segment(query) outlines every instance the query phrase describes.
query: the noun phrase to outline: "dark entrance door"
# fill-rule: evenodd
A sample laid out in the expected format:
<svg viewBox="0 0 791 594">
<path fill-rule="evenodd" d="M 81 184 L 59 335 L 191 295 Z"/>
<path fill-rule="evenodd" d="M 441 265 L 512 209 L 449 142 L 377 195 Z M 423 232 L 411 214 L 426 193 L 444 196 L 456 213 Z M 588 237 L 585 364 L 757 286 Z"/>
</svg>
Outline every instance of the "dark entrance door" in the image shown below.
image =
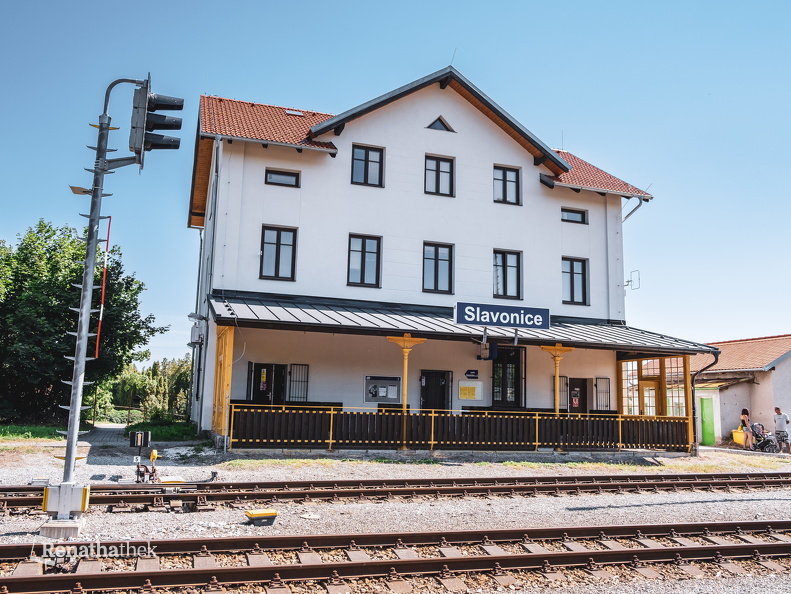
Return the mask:
<svg viewBox="0 0 791 594">
<path fill-rule="evenodd" d="M 493 361 L 492 396 L 493 406 L 517 408 L 522 406 L 522 373 L 524 350 L 520 348 L 511 348 L 498 345 L 497 356 Z"/>
<path fill-rule="evenodd" d="M 588 413 L 587 396 L 587 380 L 579 378 L 570 378 L 569 381 L 568 412 L 573 413 Z"/>
<path fill-rule="evenodd" d="M 257 363 L 253 365 L 253 375 L 251 385 L 252 388 L 251 393 L 253 403 L 258 404 L 269 404 L 280 405 L 285 403 L 287 365 L 275 364 L 263 364 Z"/>
<path fill-rule="evenodd" d="M 445 371 L 423 370 L 421 373 L 421 389 L 420 393 L 421 397 L 420 409 L 437 409 L 446 410 L 450 408 L 449 404 L 450 400 L 450 391 L 452 383 L 452 375 L 450 371 Z"/>
</svg>

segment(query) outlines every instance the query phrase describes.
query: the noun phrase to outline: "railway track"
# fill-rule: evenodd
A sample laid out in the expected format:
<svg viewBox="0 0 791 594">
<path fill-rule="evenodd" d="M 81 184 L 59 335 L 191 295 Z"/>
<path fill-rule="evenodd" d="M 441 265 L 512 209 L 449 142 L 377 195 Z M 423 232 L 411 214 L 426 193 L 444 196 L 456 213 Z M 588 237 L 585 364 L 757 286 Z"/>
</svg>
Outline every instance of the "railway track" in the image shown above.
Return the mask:
<svg viewBox="0 0 791 594">
<path fill-rule="evenodd" d="M 526 580 L 561 581 L 576 572 L 599 578 L 613 577 L 618 572 L 638 572 L 645 580 L 675 574 L 694 576 L 718 571 L 734 575 L 761 570 L 782 574 L 791 570 L 791 521 L 578 527 L 379 534 L 355 534 L 132 541 L 77 542 L 46 544 L 0 544 L 0 568 L 7 568 L 0 578 L 0 592 L 35 594 L 41 593 L 128 590 L 147 592 L 157 588 L 201 587 L 205 593 L 233 584 L 257 584 L 288 594 L 288 584 L 310 581 L 321 583 L 329 593 L 353 591 L 354 581 L 369 578 L 383 581 L 395 592 L 412 592 L 411 582 L 428 579 L 451 590 L 469 587 L 469 580 L 476 579 L 476 588 L 518 585 Z M 145 551 L 119 561 L 107 551 Z"/>
<path fill-rule="evenodd" d="M 743 474 L 674 474 L 652 475 L 591 475 L 572 477 L 536 477 L 473 479 L 402 479 L 359 481 L 261 482 L 198 482 L 175 484 L 144 483 L 136 484 L 91 484 L 90 505 L 96 508 L 104 507 L 111 511 L 208 511 L 221 504 L 243 507 L 252 505 L 297 502 L 434 497 L 520 496 L 687 491 L 724 491 L 778 488 L 786 488 L 791 485 L 791 473 Z M 0 510 L 22 511 L 41 507 L 44 487 L 40 485 L 20 485 L 16 486 L 0 486 Z"/>
</svg>

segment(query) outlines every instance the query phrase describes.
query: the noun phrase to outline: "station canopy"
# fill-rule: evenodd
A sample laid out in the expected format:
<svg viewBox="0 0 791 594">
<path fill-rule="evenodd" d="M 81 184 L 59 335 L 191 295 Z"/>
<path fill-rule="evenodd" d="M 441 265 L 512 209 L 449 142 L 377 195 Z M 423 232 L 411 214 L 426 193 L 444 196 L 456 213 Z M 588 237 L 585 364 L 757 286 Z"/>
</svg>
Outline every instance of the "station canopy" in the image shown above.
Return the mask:
<svg viewBox="0 0 791 594">
<path fill-rule="evenodd" d="M 568 347 L 617 351 L 620 359 L 712 353 L 717 351 L 714 347 L 632 327 L 617 322 L 570 319 L 552 316 L 549 329 L 488 327 L 455 323 L 453 308 L 285 295 L 227 293 L 212 295 L 209 300 L 215 322 L 219 325 L 307 332 L 325 332 L 339 334 L 384 336 L 408 333 L 415 337 L 439 340 L 481 341 L 485 330 L 488 340 L 521 345 L 554 345 L 558 343 Z"/>
</svg>

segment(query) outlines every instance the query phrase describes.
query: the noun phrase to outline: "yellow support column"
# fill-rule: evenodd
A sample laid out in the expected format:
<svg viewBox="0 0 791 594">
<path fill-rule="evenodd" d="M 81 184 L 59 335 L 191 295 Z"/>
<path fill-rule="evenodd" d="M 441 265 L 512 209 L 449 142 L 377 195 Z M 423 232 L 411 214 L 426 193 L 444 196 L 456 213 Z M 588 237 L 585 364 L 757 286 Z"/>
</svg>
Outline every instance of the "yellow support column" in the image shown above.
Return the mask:
<svg viewBox="0 0 791 594">
<path fill-rule="evenodd" d="M 553 357 L 555 373 L 554 382 L 555 386 L 554 401 L 555 414 L 559 414 L 559 403 L 560 377 L 559 372 L 560 366 L 560 362 L 563 356 L 569 352 L 573 351 L 573 347 L 563 347 L 560 343 L 556 343 L 555 346 L 541 346 L 540 348 L 551 355 Z"/>
<path fill-rule="evenodd" d="M 685 394 L 685 407 L 688 426 L 688 451 L 694 449 L 696 452 L 697 448 L 695 442 L 695 419 L 693 413 L 693 400 L 695 397 L 692 386 L 690 370 L 690 355 L 683 355 L 684 388 Z"/>
<path fill-rule="evenodd" d="M 229 437 L 229 422 L 230 390 L 232 375 L 234 332 L 234 327 L 217 327 L 217 335 L 215 365 L 214 398 L 214 404 L 212 428 L 215 433 L 225 437 Z"/>
<path fill-rule="evenodd" d="M 403 450 L 407 450 L 407 405 L 408 393 L 407 389 L 408 371 L 408 358 L 413 346 L 424 343 L 426 339 L 422 338 L 412 338 L 410 333 L 405 333 L 403 337 L 387 336 L 388 341 L 396 344 L 401 347 L 403 358 L 402 398 L 402 444 L 399 449 Z"/>
</svg>

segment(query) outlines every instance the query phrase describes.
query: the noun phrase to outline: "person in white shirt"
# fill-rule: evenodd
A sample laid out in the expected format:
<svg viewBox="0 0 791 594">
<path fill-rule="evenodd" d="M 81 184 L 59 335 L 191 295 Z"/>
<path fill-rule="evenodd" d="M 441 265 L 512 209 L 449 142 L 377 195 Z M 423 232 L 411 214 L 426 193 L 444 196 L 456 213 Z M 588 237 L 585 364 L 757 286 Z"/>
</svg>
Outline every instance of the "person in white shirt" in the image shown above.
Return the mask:
<svg viewBox="0 0 791 594">
<path fill-rule="evenodd" d="M 774 419 L 775 425 L 775 436 L 779 445 L 779 452 L 783 454 L 783 445 L 784 443 L 788 452 L 791 455 L 791 445 L 788 438 L 788 427 L 791 422 L 789 419 L 788 414 L 782 413 L 780 407 L 775 407 L 774 411 L 775 411 Z"/>
</svg>

